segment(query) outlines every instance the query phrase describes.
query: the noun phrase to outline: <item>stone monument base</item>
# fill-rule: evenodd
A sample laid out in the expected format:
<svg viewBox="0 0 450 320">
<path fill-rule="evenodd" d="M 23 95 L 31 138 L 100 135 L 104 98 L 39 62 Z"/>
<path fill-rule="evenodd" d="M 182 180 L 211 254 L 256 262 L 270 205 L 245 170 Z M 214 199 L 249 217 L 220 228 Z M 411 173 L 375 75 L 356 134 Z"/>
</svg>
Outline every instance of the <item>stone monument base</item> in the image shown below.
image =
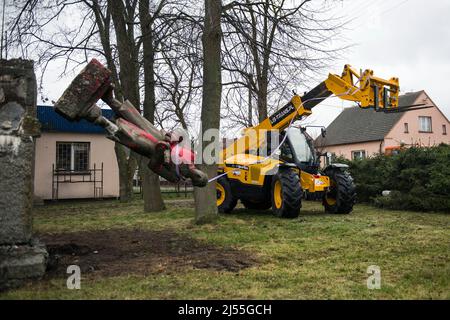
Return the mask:
<svg viewBox="0 0 450 320">
<path fill-rule="evenodd" d="M 48 255 L 45 246 L 32 239 L 32 217 L 34 166 L 34 157 L 35 139 L 40 135 L 40 124 L 36 116 L 36 110 L 37 88 L 33 62 L 21 59 L 5 60 L 0 60 L 0 290 L 16 287 L 29 279 L 41 278 L 45 274 Z"/>
<path fill-rule="evenodd" d="M 30 244 L 12 245 L 0 245 L 0 291 L 17 287 L 21 285 L 25 282 L 31 279 L 40 279 L 45 274 L 48 256 L 45 245 L 42 244 L 35 240 L 32 240 Z"/>
</svg>

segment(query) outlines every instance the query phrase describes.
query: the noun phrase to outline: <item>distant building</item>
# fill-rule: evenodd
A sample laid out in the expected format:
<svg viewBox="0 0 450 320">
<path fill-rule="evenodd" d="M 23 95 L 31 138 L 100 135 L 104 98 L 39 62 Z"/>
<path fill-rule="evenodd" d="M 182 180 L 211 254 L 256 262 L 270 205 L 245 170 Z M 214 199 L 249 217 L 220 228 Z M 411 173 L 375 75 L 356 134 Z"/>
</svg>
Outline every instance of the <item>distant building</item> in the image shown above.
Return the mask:
<svg viewBox="0 0 450 320">
<path fill-rule="evenodd" d="M 372 110 L 366 110 L 356 107 L 345 109 L 327 128 L 326 138 L 318 137 L 315 142 L 316 147 L 322 152 L 327 152 L 350 159 L 363 158 L 379 153 L 389 153 L 402 147 L 419 146 L 427 147 L 443 143 L 450 144 L 450 137 L 448 133 L 450 129 L 450 122 L 434 103 L 425 91 L 411 92 L 399 97 L 399 106 L 406 106 L 420 104 L 424 104 L 430 108 L 400 113 L 385 113 Z"/>
<path fill-rule="evenodd" d="M 44 200 L 55 199 L 94 198 L 119 197 L 119 180 L 118 167 L 114 149 L 114 142 L 106 138 L 104 129 L 100 127 L 83 120 L 79 122 L 70 122 L 57 114 L 52 106 L 37 106 L 37 117 L 41 123 L 41 136 L 36 139 L 34 192 L 36 197 Z M 113 115 L 112 110 L 102 110 L 104 116 L 111 119 Z"/>
</svg>

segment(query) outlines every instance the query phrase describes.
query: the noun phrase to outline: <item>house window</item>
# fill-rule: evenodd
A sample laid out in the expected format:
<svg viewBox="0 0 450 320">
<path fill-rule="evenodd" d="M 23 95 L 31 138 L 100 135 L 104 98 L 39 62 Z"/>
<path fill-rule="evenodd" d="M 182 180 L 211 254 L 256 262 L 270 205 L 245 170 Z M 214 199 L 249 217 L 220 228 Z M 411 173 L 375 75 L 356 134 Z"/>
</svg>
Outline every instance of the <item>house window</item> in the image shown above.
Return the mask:
<svg viewBox="0 0 450 320">
<path fill-rule="evenodd" d="M 89 168 L 89 162 L 90 142 L 56 142 L 56 164 L 57 170 L 64 170 L 78 172 L 87 171 Z"/>
<path fill-rule="evenodd" d="M 442 125 L 442 129 L 443 135 L 447 135 L 446 125 L 444 125 L 446 124 Z"/>
<path fill-rule="evenodd" d="M 431 117 L 421 116 L 419 116 L 419 132 L 432 132 L 432 121 Z"/>
<path fill-rule="evenodd" d="M 409 133 L 408 123 L 404 123 L 404 133 Z"/>
<path fill-rule="evenodd" d="M 366 155 L 365 150 L 360 150 L 356 151 L 352 151 L 352 159 L 355 160 L 361 160 L 366 158 Z"/>
</svg>

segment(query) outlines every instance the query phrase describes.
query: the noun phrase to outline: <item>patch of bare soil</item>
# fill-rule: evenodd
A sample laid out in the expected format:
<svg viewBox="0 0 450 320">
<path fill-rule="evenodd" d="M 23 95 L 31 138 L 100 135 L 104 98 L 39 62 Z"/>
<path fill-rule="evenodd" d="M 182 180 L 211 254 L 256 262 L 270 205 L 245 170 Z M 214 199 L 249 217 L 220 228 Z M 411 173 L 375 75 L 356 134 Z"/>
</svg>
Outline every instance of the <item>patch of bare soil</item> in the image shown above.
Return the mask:
<svg viewBox="0 0 450 320">
<path fill-rule="evenodd" d="M 83 274 L 90 273 L 94 276 L 112 276 L 128 274 L 135 274 L 144 275 L 156 273 L 170 273 L 187 268 L 209 269 L 236 272 L 240 270 L 257 264 L 257 260 L 247 252 L 231 248 L 220 247 L 202 242 L 170 230 L 154 231 L 118 229 L 114 230 L 107 230 L 57 234 L 44 234 L 39 236 L 47 246 L 50 256 L 48 272 L 48 277 L 59 276 L 66 276 L 67 265 L 79 265 Z"/>
</svg>

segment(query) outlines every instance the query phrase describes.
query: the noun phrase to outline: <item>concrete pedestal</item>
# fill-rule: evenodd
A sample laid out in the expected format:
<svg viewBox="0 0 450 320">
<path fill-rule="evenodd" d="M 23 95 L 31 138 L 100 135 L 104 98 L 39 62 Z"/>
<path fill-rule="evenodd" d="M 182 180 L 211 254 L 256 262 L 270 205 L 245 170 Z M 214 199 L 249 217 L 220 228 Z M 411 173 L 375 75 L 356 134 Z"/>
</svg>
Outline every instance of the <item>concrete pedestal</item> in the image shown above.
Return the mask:
<svg viewBox="0 0 450 320">
<path fill-rule="evenodd" d="M 39 123 L 36 117 L 36 82 L 32 61 L 22 60 L 0 60 L 0 289 L 8 288 L 18 285 L 26 279 L 40 277 L 45 273 L 46 261 L 48 256 L 44 246 L 32 239 L 33 172 L 34 160 L 34 138 L 39 135 Z"/>
</svg>

